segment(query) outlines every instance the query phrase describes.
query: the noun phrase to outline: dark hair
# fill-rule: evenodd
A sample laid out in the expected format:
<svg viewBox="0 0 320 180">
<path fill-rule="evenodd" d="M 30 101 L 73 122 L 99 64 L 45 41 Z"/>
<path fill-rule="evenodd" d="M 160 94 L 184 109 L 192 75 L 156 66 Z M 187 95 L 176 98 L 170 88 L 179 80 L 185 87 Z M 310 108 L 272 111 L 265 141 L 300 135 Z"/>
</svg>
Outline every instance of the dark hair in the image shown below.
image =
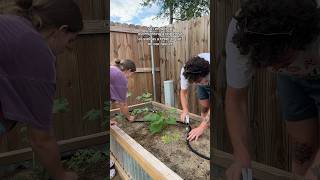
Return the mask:
<svg viewBox="0 0 320 180">
<path fill-rule="evenodd" d="M 133 61 L 129 59 L 120 60 L 122 59 L 116 59 L 115 62 L 115 66 L 116 66 L 122 71 L 130 70 L 131 72 L 135 72 L 136 70 L 136 66 L 134 62 L 135 61 Z"/>
<path fill-rule="evenodd" d="M 201 78 L 203 78 L 207 76 L 209 74 L 210 70 L 209 68 L 210 68 L 209 62 L 202 58 L 198 56 L 194 56 L 196 57 L 193 57 L 187 61 L 184 67 L 184 71 L 183 74 L 188 81 L 189 83 L 193 83 L 197 81 Z"/>
<path fill-rule="evenodd" d="M 63 25 L 68 25 L 68 31 L 73 33 L 80 32 L 83 28 L 82 13 L 81 15 L 80 8 L 74 0 L 16 0 L 1 8 L 3 13 L 14 14 L 25 17 L 31 21 L 33 25 L 38 31 L 50 28 L 58 28 Z"/>
<path fill-rule="evenodd" d="M 247 0 L 242 3 L 240 13 L 234 17 L 237 21 L 237 30 L 231 41 L 239 48 L 241 55 L 249 55 L 254 65 L 263 67 L 278 63 L 282 56 L 285 56 L 288 50 L 305 50 L 305 48 L 315 40 L 316 40 L 320 33 L 320 11 L 315 0 Z"/>
</svg>

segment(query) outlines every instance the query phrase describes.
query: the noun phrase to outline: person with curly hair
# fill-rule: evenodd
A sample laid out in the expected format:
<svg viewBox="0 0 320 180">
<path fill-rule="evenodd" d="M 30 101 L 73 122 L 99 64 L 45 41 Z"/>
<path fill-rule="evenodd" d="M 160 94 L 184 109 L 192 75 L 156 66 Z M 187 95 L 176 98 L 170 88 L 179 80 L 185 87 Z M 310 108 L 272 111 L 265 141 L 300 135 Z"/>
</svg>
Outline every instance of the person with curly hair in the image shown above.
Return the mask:
<svg viewBox="0 0 320 180">
<path fill-rule="evenodd" d="M 209 104 L 210 90 L 210 53 L 202 53 L 197 56 L 193 57 L 186 62 L 185 66 L 181 69 L 180 82 L 181 86 L 180 95 L 180 99 L 183 111 L 180 116 L 182 122 L 184 122 L 186 117 L 189 113 L 187 95 L 188 97 L 188 90 L 189 84 L 197 84 L 197 94 L 200 104 L 202 108 L 201 112 L 201 116 L 203 119 L 202 123 L 198 127 L 193 129 L 189 134 L 187 139 L 191 141 L 196 140 L 200 137 L 209 126 L 210 112 Z"/>
<path fill-rule="evenodd" d="M 304 176 L 308 179 L 314 180 L 318 178 L 319 173 L 320 155 L 318 138 L 319 134 L 320 86 L 320 10 L 315 0 L 247 0 L 241 3 L 241 8 L 236 15 L 230 22 L 226 42 L 226 74 L 227 72 L 226 108 L 227 124 L 233 148 L 234 162 L 225 173 L 229 180 L 240 180 L 242 168 L 251 168 L 251 159 L 249 147 L 248 94 L 248 86 L 255 71 L 264 68 L 278 74 L 278 88 L 283 117 L 286 122 L 286 125 L 289 136 L 293 139 L 292 148 L 293 146 L 292 170 L 294 174 Z"/>
</svg>

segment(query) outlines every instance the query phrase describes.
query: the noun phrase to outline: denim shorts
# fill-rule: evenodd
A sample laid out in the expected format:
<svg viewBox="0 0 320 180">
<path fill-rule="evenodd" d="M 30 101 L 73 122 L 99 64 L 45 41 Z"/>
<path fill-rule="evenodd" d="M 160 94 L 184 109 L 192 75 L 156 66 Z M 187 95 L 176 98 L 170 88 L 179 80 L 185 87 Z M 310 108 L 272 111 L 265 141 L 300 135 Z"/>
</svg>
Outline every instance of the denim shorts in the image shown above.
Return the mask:
<svg viewBox="0 0 320 180">
<path fill-rule="evenodd" d="M 320 104 L 320 79 L 305 79 L 296 77 L 292 77 L 284 75 L 278 75 L 278 90 L 280 98 L 280 102 L 282 110 L 282 114 L 285 121 L 299 121 L 312 118 L 316 118 L 319 116 Z"/>
<path fill-rule="evenodd" d="M 210 87 L 210 85 L 198 85 L 197 88 L 197 96 L 199 100 L 205 100 L 210 98 L 210 90 L 211 92 Z"/>
</svg>

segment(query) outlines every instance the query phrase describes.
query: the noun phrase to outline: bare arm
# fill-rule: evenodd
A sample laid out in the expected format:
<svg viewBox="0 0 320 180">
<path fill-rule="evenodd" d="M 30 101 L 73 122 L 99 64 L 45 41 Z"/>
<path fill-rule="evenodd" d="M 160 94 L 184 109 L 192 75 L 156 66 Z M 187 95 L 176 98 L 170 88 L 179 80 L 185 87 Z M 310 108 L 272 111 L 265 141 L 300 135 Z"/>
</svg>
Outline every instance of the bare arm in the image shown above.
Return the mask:
<svg viewBox="0 0 320 180">
<path fill-rule="evenodd" d="M 181 89 L 180 92 L 180 99 L 183 111 L 188 111 L 189 113 L 188 104 L 188 98 L 187 100 L 188 90 L 186 89 Z"/>
<path fill-rule="evenodd" d="M 232 88 L 227 86 L 226 99 L 226 116 L 229 133 L 233 147 L 234 155 L 236 161 L 240 161 L 243 166 L 250 167 L 250 155 L 248 145 L 249 147 L 249 134 L 248 109 L 248 92 L 247 88 L 237 89 Z"/>
<path fill-rule="evenodd" d="M 188 104 L 188 98 L 187 100 L 188 90 L 186 89 L 181 89 L 180 92 L 180 100 L 182 107 L 183 112 L 182 113 L 180 117 L 181 121 L 183 122 L 185 118 L 185 116 L 189 113 Z"/>
<path fill-rule="evenodd" d="M 129 119 L 130 114 L 129 113 L 129 109 L 127 103 L 119 103 L 121 102 L 117 103 L 118 107 L 119 105 L 120 111 L 125 117 Z"/>
</svg>

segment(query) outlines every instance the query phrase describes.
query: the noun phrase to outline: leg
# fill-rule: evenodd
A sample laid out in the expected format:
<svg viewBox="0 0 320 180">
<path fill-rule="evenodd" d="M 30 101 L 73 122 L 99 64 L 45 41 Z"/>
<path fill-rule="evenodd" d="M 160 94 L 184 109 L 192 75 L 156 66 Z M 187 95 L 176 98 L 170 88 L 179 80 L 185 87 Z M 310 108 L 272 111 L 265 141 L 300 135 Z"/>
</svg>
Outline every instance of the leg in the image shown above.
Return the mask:
<svg viewBox="0 0 320 180">
<path fill-rule="evenodd" d="M 319 129 L 317 117 L 313 119 L 309 119 L 301 121 L 293 122 L 286 122 L 287 128 L 288 133 L 292 141 L 292 148 L 293 146 L 292 155 L 292 170 L 294 174 L 303 176 L 311 165 L 312 163 L 318 148 L 318 127 Z"/>
<path fill-rule="evenodd" d="M 289 135 L 292 139 L 292 170 L 294 174 L 300 175 L 304 175 L 308 169 L 311 165 L 317 151 L 318 147 L 318 135 L 319 129 L 318 118 L 318 113 L 314 99 L 310 97 L 310 87 L 307 87 L 305 82 L 303 80 L 289 77 L 284 75 L 278 75 L 278 87 L 283 117 L 286 121 L 287 129 Z"/>
<path fill-rule="evenodd" d="M 209 102 L 210 94 L 210 87 L 205 85 L 198 85 L 197 88 L 197 94 L 199 101 L 199 102 L 201 106 L 201 115 L 202 117 L 206 117 L 207 114 L 210 108 L 210 100 Z"/>
<path fill-rule="evenodd" d="M 77 178 L 76 174 L 72 173 L 65 172 L 60 161 L 60 156 L 58 146 L 54 137 L 49 133 L 32 127 L 28 126 L 28 137 L 31 143 L 31 145 L 33 150 L 36 154 L 39 159 L 42 166 L 46 168 L 50 175 L 52 177 L 56 180 L 76 180 Z"/>
<path fill-rule="evenodd" d="M 209 99 L 204 99 L 200 100 L 199 98 L 199 102 L 201 106 L 201 117 L 206 117 L 207 114 L 210 108 Z"/>
</svg>

